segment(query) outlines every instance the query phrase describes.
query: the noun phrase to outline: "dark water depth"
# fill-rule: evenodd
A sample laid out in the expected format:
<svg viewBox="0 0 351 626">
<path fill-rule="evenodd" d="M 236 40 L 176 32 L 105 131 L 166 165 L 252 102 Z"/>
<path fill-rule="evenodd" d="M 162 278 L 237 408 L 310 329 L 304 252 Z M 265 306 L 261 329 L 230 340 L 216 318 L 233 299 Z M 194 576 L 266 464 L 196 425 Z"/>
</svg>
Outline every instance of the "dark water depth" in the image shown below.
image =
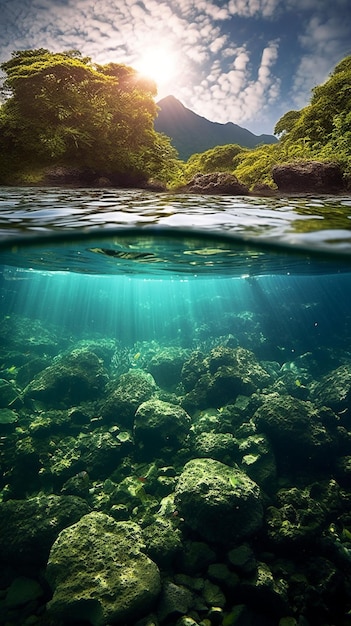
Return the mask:
<svg viewBox="0 0 351 626">
<path fill-rule="evenodd" d="M 351 597 L 351 258 L 349 254 L 349 198 L 254 199 L 182 197 L 140 192 L 86 191 L 67 191 L 2 190 L 0 265 L 0 624 L 52 626 L 83 625 L 194 626 L 350 626 Z"/>
</svg>

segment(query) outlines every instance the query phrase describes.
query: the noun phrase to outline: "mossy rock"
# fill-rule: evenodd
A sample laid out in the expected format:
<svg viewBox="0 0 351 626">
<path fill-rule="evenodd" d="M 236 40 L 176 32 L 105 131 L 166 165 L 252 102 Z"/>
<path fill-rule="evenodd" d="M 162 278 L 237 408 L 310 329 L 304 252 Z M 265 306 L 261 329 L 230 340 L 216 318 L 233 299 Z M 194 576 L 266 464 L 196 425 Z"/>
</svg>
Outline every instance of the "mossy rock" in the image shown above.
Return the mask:
<svg viewBox="0 0 351 626">
<path fill-rule="evenodd" d="M 137 619 L 148 614 L 156 601 L 161 589 L 159 570 L 154 562 L 143 553 L 144 546 L 139 525 L 129 522 L 117 522 L 109 516 L 98 512 L 94 512 L 82 517 L 80 521 L 61 532 L 51 549 L 46 571 L 46 577 L 53 590 L 53 597 L 47 606 L 49 616 L 56 623 L 87 622 L 95 626 L 105 626 L 112 623 L 116 624 L 133 623 Z"/>
<path fill-rule="evenodd" d="M 244 472 L 215 460 L 202 458 L 189 461 L 185 466 L 178 481 L 175 492 L 175 502 L 180 514 L 191 529 L 197 532 L 205 539 L 215 543 L 224 544 L 237 541 L 253 534 L 262 526 L 263 509 L 259 487 Z"/>
<path fill-rule="evenodd" d="M 62 529 L 75 522 L 89 511 L 89 507 L 83 499 L 74 496 L 41 495 L 25 500 L 9 500 L 0 504 L 0 550 L 3 561 L 10 563 L 21 563 L 39 566 L 45 564 L 52 544 Z"/>
</svg>

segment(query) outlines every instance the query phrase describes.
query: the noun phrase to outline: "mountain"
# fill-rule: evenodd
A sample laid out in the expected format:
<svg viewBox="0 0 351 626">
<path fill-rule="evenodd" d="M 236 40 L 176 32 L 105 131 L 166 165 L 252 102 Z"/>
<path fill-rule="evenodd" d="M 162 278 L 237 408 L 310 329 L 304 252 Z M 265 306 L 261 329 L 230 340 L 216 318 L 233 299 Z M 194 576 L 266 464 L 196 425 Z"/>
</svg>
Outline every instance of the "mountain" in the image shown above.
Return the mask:
<svg viewBox="0 0 351 626">
<path fill-rule="evenodd" d="M 160 100 L 157 104 L 160 110 L 154 124 L 155 130 L 164 133 L 172 139 L 173 146 L 177 149 L 182 160 L 187 160 L 193 153 L 200 153 L 219 145 L 238 144 L 244 147 L 251 148 L 263 143 L 268 144 L 276 143 L 277 139 L 272 135 L 263 134 L 258 136 L 234 123 L 230 122 L 223 124 L 210 121 L 187 108 L 174 96 L 170 95 Z"/>
</svg>

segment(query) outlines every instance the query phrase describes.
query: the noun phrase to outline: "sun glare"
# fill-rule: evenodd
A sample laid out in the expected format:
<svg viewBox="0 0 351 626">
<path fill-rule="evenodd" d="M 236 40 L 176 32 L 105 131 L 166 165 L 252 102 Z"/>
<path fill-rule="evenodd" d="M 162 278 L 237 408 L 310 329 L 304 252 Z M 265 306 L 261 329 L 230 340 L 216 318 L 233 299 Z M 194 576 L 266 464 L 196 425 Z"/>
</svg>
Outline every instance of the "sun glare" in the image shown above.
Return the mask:
<svg viewBox="0 0 351 626">
<path fill-rule="evenodd" d="M 155 81 L 156 84 L 159 89 L 173 80 L 177 71 L 177 63 L 176 54 L 167 48 L 154 48 L 146 51 L 141 57 L 138 62 L 135 63 L 135 67 L 139 73 Z"/>
</svg>

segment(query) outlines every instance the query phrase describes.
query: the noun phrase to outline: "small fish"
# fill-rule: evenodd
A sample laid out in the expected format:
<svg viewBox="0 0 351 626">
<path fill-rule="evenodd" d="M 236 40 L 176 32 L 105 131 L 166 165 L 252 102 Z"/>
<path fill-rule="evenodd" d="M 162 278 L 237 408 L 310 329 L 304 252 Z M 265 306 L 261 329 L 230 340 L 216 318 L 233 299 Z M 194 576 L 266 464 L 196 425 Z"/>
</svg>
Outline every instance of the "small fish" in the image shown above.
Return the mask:
<svg viewBox="0 0 351 626">
<path fill-rule="evenodd" d="M 10 373 L 11 373 L 15 372 L 17 368 L 15 367 L 17 366 L 12 365 L 14 366 L 12 366 L 8 368 L 7 367 L 7 372 Z"/>
<path fill-rule="evenodd" d="M 143 476 L 139 476 L 138 475 L 137 480 L 144 484 L 147 482 L 147 478 Z"/>
<path fill-rule="evenodd" d="M 137 352 L 134 356 L 133 358 L 134 360 L 138 360 L 140 358 L 141 354 L 141 352 Z"/>
</svg>

